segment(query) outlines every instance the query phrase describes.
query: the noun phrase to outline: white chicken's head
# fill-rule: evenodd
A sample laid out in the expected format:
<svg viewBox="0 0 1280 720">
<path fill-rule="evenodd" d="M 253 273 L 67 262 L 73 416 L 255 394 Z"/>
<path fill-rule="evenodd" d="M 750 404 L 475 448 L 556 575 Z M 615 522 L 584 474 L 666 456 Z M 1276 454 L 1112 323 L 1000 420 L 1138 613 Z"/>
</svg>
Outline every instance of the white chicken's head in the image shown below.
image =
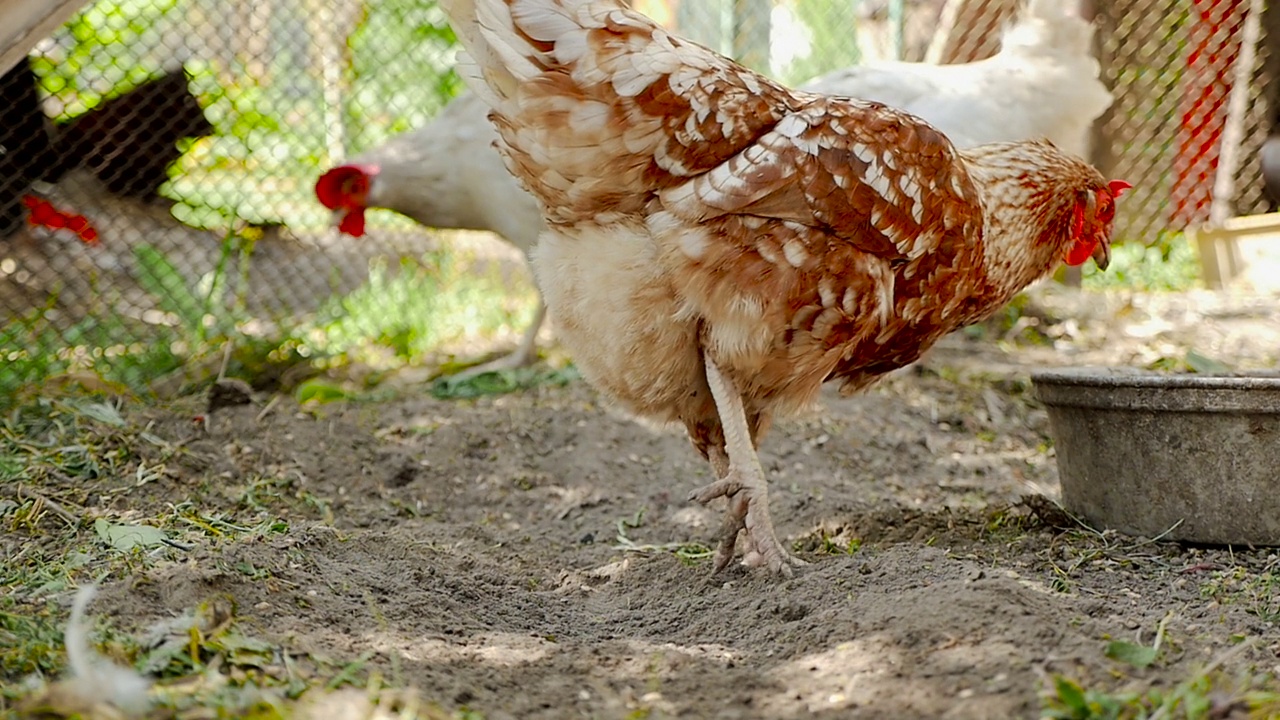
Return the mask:
<svg viewBox="0 0 1280 720">
<path fill-rule="evenodd" d="M 358 238 L 365 233 L 365 211 L 368 207 L 369 194 L 380 168 L 372 164 L 349 164 L 333 168 L 323 174 L 317 181 L 315 188 L 317 199 L 327 208 L 334 211 L 336 224 L 341 232 Z"/>
</svg>

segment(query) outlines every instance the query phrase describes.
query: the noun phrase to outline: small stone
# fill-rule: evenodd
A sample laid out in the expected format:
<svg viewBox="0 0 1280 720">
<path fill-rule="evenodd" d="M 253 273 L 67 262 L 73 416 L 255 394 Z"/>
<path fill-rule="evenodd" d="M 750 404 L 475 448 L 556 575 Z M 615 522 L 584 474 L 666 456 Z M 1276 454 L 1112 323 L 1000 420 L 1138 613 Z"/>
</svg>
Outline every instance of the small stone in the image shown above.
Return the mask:
<svg viewBox="0 0 1280 720">
<path fill-rule="evenodd" d="M 251 404 L 253 399 L 253 391 L 251 386 L 242 380 L 234 378 L 223 378 L 214 382 L 209 391 L 207 409 L 206 413 L 211 414 L 222 408 L 243 405 Z"/>
</svg>

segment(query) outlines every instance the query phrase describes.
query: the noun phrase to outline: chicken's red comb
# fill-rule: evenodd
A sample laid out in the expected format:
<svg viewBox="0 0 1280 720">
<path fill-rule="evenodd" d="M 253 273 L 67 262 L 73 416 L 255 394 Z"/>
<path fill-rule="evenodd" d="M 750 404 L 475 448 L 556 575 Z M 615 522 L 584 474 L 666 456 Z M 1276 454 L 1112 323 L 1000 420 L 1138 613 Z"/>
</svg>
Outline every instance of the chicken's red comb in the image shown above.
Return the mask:
<svg viewBox="0 0 1280 720">
<path fill-rule="evenodd" d="M 28 211 L 28 223 L 33 226 L 45 226 L 56 221 L 60 214 L 48 200 L 28 194 L 22 196 L 21 200 Z"/>
<path fill-rule="evenodd" d="M 379 169 L 376 165 L 350 164 L 335 167 L 321 175 L 315 186 L 315 194 L 322 205 L 331 210 L 351 207 L 348 189 L 351 180 L 359 178 L 367 179 L 378 173 Z"/>
<path fill-rule="evenodd" d="M 99 234 L 86 217 L 78 214 L 68 213 L 58 209 L 49 201 L 35 195 L 27 194 L 22 197 L 22 201 L 28 210 L 28 224 L 34 227 L 42 227 L 52 230 L 69 230 L 75 233 L 84 244 L 93 245 L 99 243 Z"/>
<path fill-rule="evenodd" d="M 1112 195 L 1117 198 L 1121 196 L 1126 191 L 1132 188 L 1132 185 L 1127 181 L 1115 179 L 1117 180 L 1112 180 L 1107 184 Z"/>
</svg>

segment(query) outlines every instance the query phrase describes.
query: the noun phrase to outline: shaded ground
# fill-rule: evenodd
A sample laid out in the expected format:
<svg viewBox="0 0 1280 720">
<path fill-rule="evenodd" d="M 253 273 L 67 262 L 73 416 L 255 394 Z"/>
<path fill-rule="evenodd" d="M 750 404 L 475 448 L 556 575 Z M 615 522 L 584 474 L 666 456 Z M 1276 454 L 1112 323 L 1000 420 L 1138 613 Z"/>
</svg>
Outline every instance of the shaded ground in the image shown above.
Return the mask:
<svg viewBox="0 0 1280 720">
<path fill-rule="evenodd" d="M 231 597 L 240 631 L 274 647 L 252 671 L 280 677 L 289 660 L 313 673 L 360 658 L 349 679 L 364 683 L 373 671 L 450 711 L 466 707 L 488 718 L 639 717 L 1034 717 L 1063 698 L 1052 679 L 1061 676 L 1121 699 L 1125 692 L 1165 692 L 1215 669 L 1192 690 L 1213 717 L 1244 717 L 1245 689 L 1267 687 L 1280 659 L 1280 596 L 1274 595 L 1277 557 L 1268 550 L 1190 548 L 1088 531 L 1053 515 L 1050 504 L 1019 499 L 1058 491 L 1046 416 L 1029 394 L 1028 372 L 1040 363 L 1185 360 L 1187 348 L 1243 366 L 1274 365 L 1274 304 L 1042 294 L 1018 321 L 989 327 L 984 341 L 951 338 L 925 361 L 854 399 L 828 393 L 820 413 L 779 423 L 761 448 L 779 531 L 812 564 L 784 582 L 736 568 L 711 578 L 703 555 L 719 516 L 683 498 L 709 474 L 678 430 L 647 428 L 610 410 L 581 382 L 474 400 L 434 400 L 424 392 L 392 400 L 301 408 L 288 399 L 218 410 L 201 428 L 196 399 L 159 409 L 126 402 L 121 425 L 98 430 L 105 464 L 92 478 L 33 474 L 39 494 L 85 525 L 71 536 L 50 534 L 64 523 L 53 512 L 16 522 L 24 497 L 13 497 L 0 547 L 13 564 L 66 541 L 103 555 L 92 520 L 160 525 L 179 546 L 159 545 L 108 571 L 93 611 L 131 638 L 215 598 Z M 12 583 L 14 609 L 67 600 L 70 586 L 97 576 L 70 568 L 61 584 Z M 998 345 L 1033 332 L 1050 345 Z M 239 666 L 228 650 L 225 670 Z"/>
</svg>

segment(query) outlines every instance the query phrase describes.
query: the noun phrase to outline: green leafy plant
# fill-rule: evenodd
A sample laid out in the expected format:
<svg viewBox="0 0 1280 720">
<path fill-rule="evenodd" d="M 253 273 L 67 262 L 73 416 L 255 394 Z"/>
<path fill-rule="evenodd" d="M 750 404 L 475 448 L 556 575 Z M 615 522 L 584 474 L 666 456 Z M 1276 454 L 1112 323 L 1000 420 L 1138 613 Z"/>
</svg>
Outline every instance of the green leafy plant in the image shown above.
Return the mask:
<svg viewBox="0 0 1280 720">
<path fill-rule="evenodd" d="M 856 37 L 857 21 L 857 4 L 843 0 L 809 0 L 788 5 L 809 33 L 811 47 L 806 55 L 795 60 L 781 72 L 783 80 L 792 84 L 801 83 L 829 71 L 858 64 L 861 60 L 861 53 L 856 43 L 851 40 Z"/>
<path fill-rule="evenodd" d="M 44 88 L 57 102 L 59 120 L 75 117 L 96 106 L 103 100 L 127 91 L 162 72 L 169 53 L 161 41 L 180 14 L 175 12 L 178 0 L 99 0 L 83 10 L 66 23 L 42 52 L 32 56 L 32 67 Z M 121 47 L 133 48 L 135 53 L 130 63 L 122 63 L 116 50 Z"/>
<path fill-rule="evenodd" d="M 1111 266 L 1105 271 L 1099 271 L 1091 264 L 1084 270 L 1083 287 L 1090 289 L 1126 289 L 1144 291 L 1186 291 L 1199 285 L 1199 266 L 1192 248 L 1181 233 L 1161 235 L 1160 239 L 1150 245 L 1139 242 L 1124 242 L 1113 245 Z"/>
</svg>

